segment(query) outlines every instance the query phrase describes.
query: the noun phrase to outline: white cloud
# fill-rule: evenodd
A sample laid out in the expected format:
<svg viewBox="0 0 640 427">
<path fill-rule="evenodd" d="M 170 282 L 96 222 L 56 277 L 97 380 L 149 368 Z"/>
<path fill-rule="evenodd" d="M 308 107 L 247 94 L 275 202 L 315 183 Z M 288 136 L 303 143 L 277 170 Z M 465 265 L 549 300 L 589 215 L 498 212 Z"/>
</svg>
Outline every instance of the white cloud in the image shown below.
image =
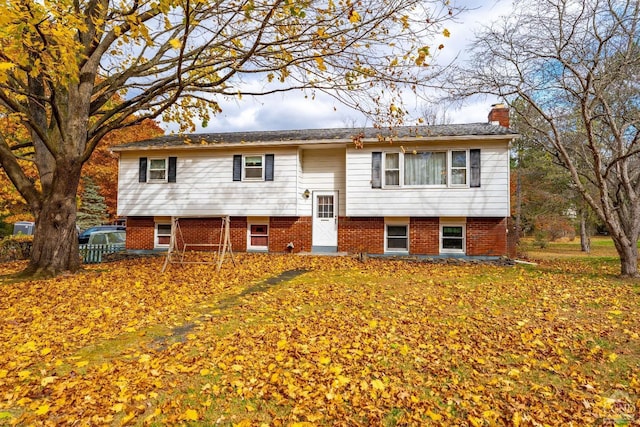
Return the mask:
<svg viewBox="0 0 640 427">
<path fill-rule="evenodd" d="M 288 93 L 257 97 L 245 97 L 241 99 L 218 100 L 223 111 L 211 119 L 206 128 L 198 127 L 196 132 L 219 132 L 321 128 L 329 128 L 371 125 L 362 114 L 343 105 L 326 94 L 318 93 L 314 99 L 307 98 L 303 92 L 293 91 Z M 450 63 L 457 55 L 459 60 L 464 60 L 464 49 L 469 43 L 478 29 L 510 11 L 512 6 L 512 0 L 496 0 L 489 2 L 478 0 L 461 0 L 458 4 L 471 10 L 459 18 L 460 22 L 447 25 L 451 37 L 438 36 L 434 41 L 434 45 L 444 44 L 444 49 L 440 52 L 439 61 L 442 64 Z M 461 106 L 448 108 L 447 115 L 452 123 L 486 122 L 491 105 L 499 100 L 480 97 L 468 101 Z M 257 91 L 264 89 L 262 80 L 246 81 L 243 86 Z M 176 126 L 167 125 L 167 131 L 175 130 Z M 416 110 L 420 111 L 420 105 L 415 105 Z"/>
</svg>

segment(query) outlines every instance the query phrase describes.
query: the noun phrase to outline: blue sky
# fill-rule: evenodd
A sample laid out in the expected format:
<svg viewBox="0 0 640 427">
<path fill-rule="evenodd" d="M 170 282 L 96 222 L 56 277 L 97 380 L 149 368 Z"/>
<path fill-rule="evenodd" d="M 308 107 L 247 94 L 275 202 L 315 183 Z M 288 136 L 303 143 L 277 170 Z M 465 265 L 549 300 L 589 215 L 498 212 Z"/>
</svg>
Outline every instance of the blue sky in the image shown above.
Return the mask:
<svg viewBox="0 0 640 427">
<path fill-rule="evenodd" d="M 328 95 L 319 94 L 314 100 L 306 99 L 300 91 L 256 98 L 246 97 L 234 100 L 218 100 L 223 111 L 211 119 L 206 128 L 198 127 L 197 132 L 226 132 L 241 131 L 347 127 L 372 125 L 361 114 L 342 105 Z M 455 3 L 472 9 L 460 17 L 460 22 L 446 26 L 452 32 L 440 57 L 443 63 L 449 62 L 457 55 L 464 59 L 464 47 L 472 39 L 474 30 L 507 13 L 511 7 L 511 0 L 461 0 Z M 501 101 L 497 99 L 480 98 L 468 102 L 456 109 L 448 108 L 447 115 L 452 123 L 486 122 L 491 104 Z M 171 131 L 171 125 L 166 130 Z"/>
</svg>

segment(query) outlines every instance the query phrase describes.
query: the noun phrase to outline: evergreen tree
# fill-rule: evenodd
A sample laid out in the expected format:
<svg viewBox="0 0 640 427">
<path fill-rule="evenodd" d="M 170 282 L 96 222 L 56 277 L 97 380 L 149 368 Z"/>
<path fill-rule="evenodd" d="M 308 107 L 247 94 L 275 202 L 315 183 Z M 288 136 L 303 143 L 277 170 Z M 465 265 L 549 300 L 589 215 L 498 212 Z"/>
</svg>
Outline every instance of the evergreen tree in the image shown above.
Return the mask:
<svg viewBox="0 0 640 427">
<path fill-rule="evenodd" d="M 99 187 L 91 177 L 82 177 L 83 187 L 84 187 L 80 197 L 80 205 L 78 209 L 77 218 L 76 222 L 79 228 L 83 230 L 93 226 L 100 225 L 106 220 L 107 206 L 104 197 L 99 192 Z"/>
</svg>

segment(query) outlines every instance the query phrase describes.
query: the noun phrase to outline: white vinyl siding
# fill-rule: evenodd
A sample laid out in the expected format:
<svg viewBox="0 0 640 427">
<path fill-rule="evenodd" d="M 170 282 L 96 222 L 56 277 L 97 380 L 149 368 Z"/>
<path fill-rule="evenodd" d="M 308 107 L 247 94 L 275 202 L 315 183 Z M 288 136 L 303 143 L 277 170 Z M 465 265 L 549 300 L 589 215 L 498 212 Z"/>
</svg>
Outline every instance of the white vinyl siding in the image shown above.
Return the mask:
<svg viewBox="0 0 640 427">
<path fill-rule="evenodd" d="M 274 153 L 274 181 L 233 181 L 233 154 L 264 156 L 265 149 L 213 150 L 196 150 L 172 151 L 170 155 L 177 157 L 176 165 L 181 178 L 170 186 L 149 186 L 138 182 L 139 157 L 147 153 L 120 152 L 118 187 L 118 215 L 123 216 L 192 216 L 215 215 L 250 216 L 297 216 L 297 147 L 275 149 L 269 148 L 269 153 Z"/>
<path fill-rule="evenodd" d="M 339 149 L 306 149 L 300 151 L 301 163 L 301 174 L 300 185 L 298 191 L 299 211 L 299 215 L 304 216 L 312 216 L 312 209 L 313 197 L 305 199 L 301 196 L 307 188 L 311 193 L 314 191 L 338 191 L 338 216 L 345 216 L 345 148 Z"/>
<path fill-rule="evenodd" d="M 442 187 L 384 186 L 384 188 L 372 188 L 372 152 L 388 150 L 388 146 L 383 147 L 359 149 L 351 148 L 347 149 L 346 192 L 346 216 L 374 216 L 457 217 L 505 217 L 509 215 L 509 155 L 507 142 L 493 142 L 479 140 L 469 144 L 459 143 L 455 144 L 433 143 L 426 148 L 416 145 L 416 151 L 444 151 L 449 152 L 466 151 L 466 165 L 465 169 L 467 184 Z M 481 148 L 481 187 L 475 188 L 469 186 L 469 152 L 470 148 Z"/>
</svg>

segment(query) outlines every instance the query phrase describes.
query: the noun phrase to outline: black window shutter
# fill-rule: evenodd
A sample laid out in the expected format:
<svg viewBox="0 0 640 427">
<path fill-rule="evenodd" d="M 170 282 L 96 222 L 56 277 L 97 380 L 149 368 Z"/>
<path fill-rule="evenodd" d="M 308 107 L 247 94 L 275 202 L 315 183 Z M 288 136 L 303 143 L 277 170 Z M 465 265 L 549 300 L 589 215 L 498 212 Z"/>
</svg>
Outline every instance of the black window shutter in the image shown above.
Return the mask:
<svg viewBox="0 0 640 427">
<path fill-rule="evenodd" d="M 266 154 L 265 157 L 265 181 L 273 181 L 274 179 L 274 154 Z"/>
<path fill-rule="evenodd" d="M 177 157 L 169 157 L 168 160 L 169 160 L 168 165 L 168 182 L 173 183 L 177 182 L 176 181 L 177 169 Z"/>
<path fill-rule="evenodd" d="M 372 171 L 371 184 L 372 188 L 382 188 L 381 177 L 381 168 L 382 152 L 372 152 Z"/>
<path fill-rule="evenodd" d="M 139 158 L 139 182 L 147 182 L 147 159 L 146 157 L 143 157 Z"/>
<path fill-rule="evenodd" d="M 234 155 L 233 158 L 233 181 L 241 181 L 242 179 L 242 155 Z"/>
<path fill-rule="evenodd" d="M 481 187 L 481 162 L 480 149 L 470 149 L 470 187 Z"/>
</svg>

